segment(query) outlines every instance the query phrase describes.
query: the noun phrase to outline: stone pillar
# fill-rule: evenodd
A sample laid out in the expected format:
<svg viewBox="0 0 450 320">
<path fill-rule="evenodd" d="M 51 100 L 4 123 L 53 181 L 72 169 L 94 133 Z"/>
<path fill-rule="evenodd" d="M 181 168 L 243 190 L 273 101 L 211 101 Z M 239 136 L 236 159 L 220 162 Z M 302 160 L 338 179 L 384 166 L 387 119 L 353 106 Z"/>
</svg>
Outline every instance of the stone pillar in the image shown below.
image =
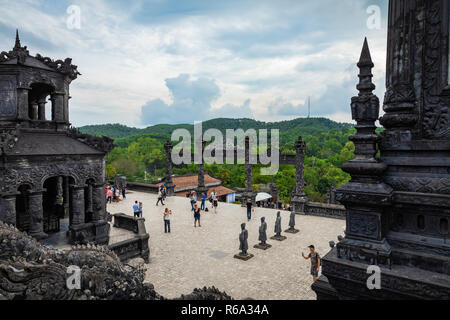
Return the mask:
<svg viewBox="0 0 450 320">
<path fill-rule="evenodd" d="M 197 192 L 199 196 L 203 193 L 207 194 L 208 189 L 205 185 L 204 177 L 205 173 L 204 166 L 204 162 L 203 155 L 206 144 L 206 141 L 202 141 L 202 148 L 201 153 L 202 155 L 200 163 L 198 165 L 198 183 Z"/>
<path fill-rule="evenodd" d="M 86 214 L 89 213 L 93 213 L 93 187 L 91 183 L 88 183 L 86 188 L 85 201 L 85 210 Z"/>
<path fill-rule="evenodd" d="M 46 103 L 45 98 L 44 98 L 38 101 L 38 120 L 45 121 L 46 119 L 45 111 L 45 107 Z"/>
<path fill-rule="evenodd" d="M 346 206 L 346 237 L 337 244 L 337 250 L 351 260 L 374 264 L 390 266 L 391 247 L 385 238 L 388 230 L 388 218 L 384 211 L 391 204 L 393 189 L 382 181 L 382 174 L 387 168 L 386 164 L 377 158 L 379 136 L 375 132 L 376 128 L 375 123 L 379 116 L 379 99 L 371 92 L 376 88 L 372 81 L 372 75 L 371 71 L 374 65 L 372 61 L 367 41 L 365 40 L 358 66 L 360 70 L 359 76 L 360 80 L 358 85 L 359 95 L 353 98 L 351 103 L 352 117 L 356 122 L 357 134 L 349 138 L 355 145 L 355 158 L 344 164 L 341 168 L 351 175 L 351 181 L 337 190 L 336 199 Z"/>
<path fill-rule="evenodd" d="M 69 213 L 70 201 L 69 180 L 69 178 L 68 177 L 64 177 L 63 180 L 63 204 L 65 213 L 65 217 L 66 219 Z"/>
<path fill-rule="evenodd" d="M 74 186 L 72 188 L 72 204 L 71 202 L 72 218 L 71 225 L 73 226 L 77 226 L 85 223 L 85 214 L 84 191 L 84 187 Z"/>
<path fill-rule="evenodd" d="M 18 101 L 18 119 L 21 120 L 28 120 L 29 118 L 29 92 L 32 88 L 24 87 L 19 87 L 18 89 L 17 87 Z"/>
<path fill-rule="evenodd" d="M 29 202 L 28 207 L 30 219 L 29 232 L 30 235 L 37 239 L 45 239 L 48 235 L 44 233 L 43 228 L 43 195 L 42 190 L 38 192 L 30 193 L 28 196 L 28 200 Z"/>
<path fill-rule="evenodd" d="M 36 101 L 32 101 L 30 105 L 30 115 L 29 113 L 30 120 L 38 120 L 38 103 Z"/>
<path fill-rule="evenodd" d="M 92 213 L 93 221 L 102 221 L 106 220 L 106 205 L 105 190 L 105 186 L 103 185 L 94 185 L 96 186 L 92 186 Z"/>
<path fill-rule="evenodd" d="M 0 221 L 2 221 L 10 225 L 16 225 L 16 195 L 5 195 L 0 199 L 1 203 L 0 208 Z"/>
<path fill-rule="evenodd" d="M 295 164 L 296 166 L 296 184 L 294 190 L 293 196 L 291 201 L 293 206 L 293 211 L 297 214 L 305 214 L 305 206 L 308 201 L 304 189 L 305 182 L 304 179 L 304 156 L 306 149 L 306 145 L 301 136 L 297 140 L 294 145 L 296 152 Z"/>
<path fill-rule="evenodd" d="M 172 177 L 172 164 L 171 155 L 173 147 L 169 139 L 164 145 L 165 152 L 166 156 L 166 170 L 165 183 L 167 191 L 167 195 L 169 196 L 173 196 L 175 195 L 174 188 L 175 190 L 175 185 L 173 184 Z"/>
<path fill-rule="evenodd" d="M 52 120 L 58 122 L 64 122 L 64 93 L 54 93 L 51 95 L 52 109 Z"/>
<path fill-rule="evenodd" d="M 255 201 L 256 195 L 253 189 L 252 165 L 250 162 L 250 137 L 246 135 L 245 140 L 245 178 L 246 176 L 245 185 L 245 191 L 243 195 L 243 199 L 242 204 L 244 207 L 249 198 L 255 206 Z"/>
<path fill-rule="evenodd" d="M 272 177 L 270 185 L 270 193 L 272 197 L 272 203 L 274 203 L 277 209 L 278 207 L 278 196 L 277 187 L 274 181 L 273 177 Z"/>
</svg>

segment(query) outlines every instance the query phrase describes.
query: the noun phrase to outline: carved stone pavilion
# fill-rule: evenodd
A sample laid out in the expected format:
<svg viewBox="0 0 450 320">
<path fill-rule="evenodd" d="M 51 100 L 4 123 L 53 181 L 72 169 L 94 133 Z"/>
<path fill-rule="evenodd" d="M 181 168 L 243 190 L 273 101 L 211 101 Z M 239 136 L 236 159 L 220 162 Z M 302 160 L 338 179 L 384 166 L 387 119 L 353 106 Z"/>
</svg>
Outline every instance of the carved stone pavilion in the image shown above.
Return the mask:
<svg viewBox="0 0 450 320">
<path fill-rule="evenodd" d="M 15 46 L 10 52 L 0 52 L 0 220 L 12 225 L 38 239 L 46 238 L 51 234 L 67 231 L 69 243 L 83 243 L 92 242 L 100 244 L 109 243 L 109 225 L 106 219 L 105 186 L 105 157 L 112 147 L 112 141 L 108 138 L 98 138 L 81 134 L 69 125 L 69 86 L 80 74 L 70 58 L 55 61 L 42 55 L 31 56 L 27 48 L 22 46 L 17 31 Z"/>
<path fill-rule="evenodd" d="M 387 88 L 383 106 L 385 114 L 379 119 L 385 130 L 379 136 L 375 132 L 375 122 L 379 117 L 379 100 L 373 93 L 372 72 L 373 64 L 366 40 L 358 66 L 360 71 L 357 97 L 352 98 L 351 105 L 352 116 L 357 123 L 357 134 L 350 139 L 355 143 L 355 158 L 343 166 L 344 170 L 351 174 L 351 181 L 336 191 L 336 199 L 346 206 L 346 234 L 332 249 L 322 260 L 322 276 L 312 285 L 319 299 L 450 299 L 450 244 L 449 240 L 450 197 L 450 3 L 444 0 L 391 0 L 389 4 L 389 14 L 386 83 Z M 370 265 L 380 266 L 380 289 L 369 289 L 366 282 L 372 273 L 367 270 Z"/>
</svg>

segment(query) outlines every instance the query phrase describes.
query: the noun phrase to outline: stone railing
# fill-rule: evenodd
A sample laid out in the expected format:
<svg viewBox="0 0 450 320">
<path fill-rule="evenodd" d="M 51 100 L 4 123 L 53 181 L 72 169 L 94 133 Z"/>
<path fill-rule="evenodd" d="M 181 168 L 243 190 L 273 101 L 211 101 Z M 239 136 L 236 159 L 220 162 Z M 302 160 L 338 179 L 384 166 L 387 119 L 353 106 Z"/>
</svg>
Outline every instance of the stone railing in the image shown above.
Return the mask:
<svg viewBox="0 0 450 320">
<path fill-rule="evenodd" d="M 132 238 L 109 245 L 109 249 L 116 253 L 122 262 L 133 258 L 142 257 L 147 264 L 149 261 L 149 256 L 150 252 L 148 243 L 149 239 L 149 235 L 146 231 L 144 218 L 136 218 L 121 213 L 117 214 L 114 214 L 114 227 L 121 228 L 134 232 L 135 236 Z"/>
<path fill-rule="evenodd" d="M 305 215 L 319 216 L 331 218 L 342 219 L 346 220 L 346 210 L 344 206 L 335 204 L 328 204 L 312 202 L 307 202 L 305 205 Z"/>
<path fill-rule="evenodd" d="M 159 186 L 155 184 L 148 184 L 135 182 L 131 182 L 127 181 L 127 187 L 129 190 L 140 191 L 144 192 L 157 194 L 159 189 Z"/>
</svg>

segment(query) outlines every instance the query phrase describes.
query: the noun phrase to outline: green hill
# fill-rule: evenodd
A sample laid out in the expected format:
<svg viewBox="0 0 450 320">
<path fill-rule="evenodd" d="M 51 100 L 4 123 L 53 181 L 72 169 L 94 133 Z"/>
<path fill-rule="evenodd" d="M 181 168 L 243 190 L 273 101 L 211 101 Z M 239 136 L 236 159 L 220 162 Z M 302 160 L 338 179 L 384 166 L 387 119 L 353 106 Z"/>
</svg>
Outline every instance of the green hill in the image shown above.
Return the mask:
<svg viewBox="0 0 450 320">
<path fill-rule="evenodd" d="M 332 130 L 343 130 L 353 128 L 353 124 L 335 122 L 325 118 L 299 118 L 292 120 L 276 122 L 265 122 L 248 119 L 235 119 L 219 118 L 203 122 L 203 131 L 213 128 L 220 130 L 224 134 L 227 129 L 242 129 L 245 131 L 249 129 L 279 129 L 281 133 L 288 136 L 309 135 L 315 135 Z M 132 127 L 128 127 L 120 124 L 106 124 L 104 125 L 92 125 L 78 128 L 83 133 L 99 136 L 108 136 L 113 139 L 122 138 L 127 138 L 138 135 L 157 135 L 161 138 L 165 137 L 168 138 L 175 129 L 184 128 L 193 133 L 193 124 L 179 124 L 175 125 L 163 124 L 152 126 L 142 129 Z"/>
</svg>

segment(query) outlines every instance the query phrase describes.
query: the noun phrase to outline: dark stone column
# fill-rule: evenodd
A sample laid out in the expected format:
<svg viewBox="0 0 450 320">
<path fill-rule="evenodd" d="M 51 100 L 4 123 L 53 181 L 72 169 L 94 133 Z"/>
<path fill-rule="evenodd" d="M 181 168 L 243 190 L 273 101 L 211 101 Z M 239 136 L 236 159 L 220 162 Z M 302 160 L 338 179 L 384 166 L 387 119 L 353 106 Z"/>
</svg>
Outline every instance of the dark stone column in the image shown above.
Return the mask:
<svg viewBox="0 0 450 320">
<path fill-rule="evenodd" d="M 0 221 L 2 221 L 8 224 L 16 226 L 16 195 L 5 195 L 0 199 L 1 203 L 0 210 Z"/>
<path fill-rule="evenodd" d="M 68 177 L 64 177 L 63 180 L 63 203 L 65 214 L 65 218 L 67 218 L 69 213 L 70 199 L 69 183 L 69 179 Z"/>
<path fill-rule="evenodd" d="M 72 223 L 71 221 L 72 226 L 77 226 L 85 223 L 85 210 L 84 187 L 82 187 L 74 186 L 72 190 L 72 201 L 71 205 L 72 215 Z"/>
<path fill-rule="evenodd" d="M 355 136 L 351 136 L 350 140 L 355 143 L 355 158 L 343 165 L 342 169 L 350 174 L 352 178 L 350 182 L 337 191 L 337 199 L 344 204 L 347 210 L 346 238 L 337 244 L 337 249 L 345 253 L 349 259 L 356 259 L 352 256 L 379 264 L 390 264 L 391 249 L 385 238 L 388 217 L 384 214 L 384 207 L 390 205 L 391 201 L 392 188 L 382 182 L 381 176 L 388 166 L 375 157 L 378 151 L 377 144 L 379 137 L 375 132 L 376 128 L 375 123 L 379 115 L 379 99 L 371 92 L 376 88 L 373 83 L 371 70 L 374 65 L 371 59 L 367 40 L 365 40 L 358 67 L 360 68 L 360 81 L 357 87 L 360 95 L 352 98 L 352 117 L 357 123 L 356 128 L 357 132 Z M 371 242 L 371 250 L 366 248 L 368 242 Z"/>
<path fill-rule="evenodd" d="M 60 122 L 64 122 L 64 93 L 54 93 L 51 95 L 52 107 L 52 120 L 55 121 Z"/>
<path fill-rule="evenodd" d="M 92 213 L 93 221 L 102 221 L 106 220 L 106 205 L 105 190 L 105 186 L 103 185 L 97 185 L 92 187 Z"/>
<path fill-rule="evenodd" d="M 29 92 L 32 88 L 24 87 L 20 87 L 17 89 L 18 101 L 18 119 L 21 120 L 28 120 L 29 118 Z"/>
<path fill-rule="evenodd" d="M 272 197 L 272 204 L 273 202 L 276 206 L 277 209 L 278 207 L 278 196 L 277 187 L 274 181 L 273 176 L 270 185 L 270 193 Z"/>
<path fill-rule="evenodd" d="M 304 156 L 306 149 L 306 145 L 301 136 L 297 140 L 294 145 L 296 152 L 295 164 L 296 166 L 296 183 L 292 199 L 293 211 L 297 214 L 305 214 L 305 206 L 308 201 L 304 189 L 305 182 L 304 179 Z"/>
<path fill-rule="evenodd" d="M 38 101 L 38 120 L 45 121 L 46 119 L 45 111 L 45 107 L 46 103 L 45 98 L 44 98 Z"/>
<path fill-rule="evenodd" d="M 29 117 L 30 115 L 30 120 L 38 120 L 38 105 L 36 101 L 32 101 L 30 105 L 30 112 Z"/>
<path fill-rule="evenodd" d="M 198 195 L 201 195 L 203 193 L 207 194 L 208 189 L 205 185 L 204 176 L 205 175 L 204 164 L 203 153 L 206 145 L 206 141 L 202 141 L 202 151 L 201 149 L 202 154 L 201 161 L 198 165 L 198 184 L 197 191 Z"/>
<path fill-rule="evenodd" d="M 91 183 L 88 183 L 86 188 L 85 199 L 85 210 L 86 214 L 90 213 L 91 215 L 93 212 L 93 187 Z"/>
<path fill-rule="evenodd" d="M 43 195 L 42 191 L 38 191 L 40 192 L 29 193 L 28 198 L 29 203 L 28 207 L 30 219 L 29 232 L 30 235 L 37 239 L 45 239 L 48 235 L 43 232 Z"/>
<path fill-rule="evenodd" d="M 174 188 L 175 190 L 175 185 L 173 184 L 172 177 L 172 165 L 171 154 L 173 147 L 169 139 L 164 146 L 165 151 L 166 155 L 166 173 L 165 182 L 167 190 L 167 196 L 171 196 L 175 195 Z"/>
<path fill-rule="evenodd" d="M 250 137 L 246 136 L 245 139 L 245 178 L 246 176 L 245 185 L 245 191 L 243 195 L 243 199 L 242 204 L 244 207 L 249 198 L 255 206 L 255 201 L 256 195 L 253 189 L 252 165 L 250 162 Z"/>
</svg>

